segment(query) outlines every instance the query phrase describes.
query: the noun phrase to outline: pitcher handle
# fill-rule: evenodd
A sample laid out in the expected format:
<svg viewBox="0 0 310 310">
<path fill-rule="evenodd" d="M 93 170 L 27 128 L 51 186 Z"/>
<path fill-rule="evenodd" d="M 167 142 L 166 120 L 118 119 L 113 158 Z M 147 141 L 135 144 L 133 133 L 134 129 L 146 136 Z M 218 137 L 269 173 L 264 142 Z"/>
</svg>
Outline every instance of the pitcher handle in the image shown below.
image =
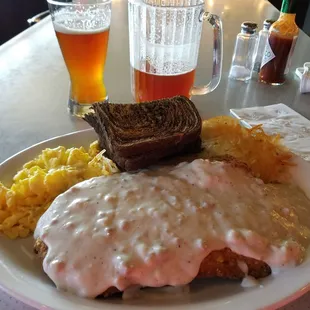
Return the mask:
<svg viewBox="0 0 310 310">
<path fill-rule="evenodd" d="M 220 17 L 214 14 L 207 12 L 203 11 L 200 16 L 200 21 L 208 21 L 211 25 L 213 29 L 213 39 L 214 43 L 213 52 L 213 62 L 212 77 L 211 81 L 207 84 L 202 86 L 193 86 L 191 90 L 191 95 L 203 95 L 211 92 L 219 85 L 221 78 L 222 69 L 223 49 L 223 34 L 222 23 Z"/>
</svg>

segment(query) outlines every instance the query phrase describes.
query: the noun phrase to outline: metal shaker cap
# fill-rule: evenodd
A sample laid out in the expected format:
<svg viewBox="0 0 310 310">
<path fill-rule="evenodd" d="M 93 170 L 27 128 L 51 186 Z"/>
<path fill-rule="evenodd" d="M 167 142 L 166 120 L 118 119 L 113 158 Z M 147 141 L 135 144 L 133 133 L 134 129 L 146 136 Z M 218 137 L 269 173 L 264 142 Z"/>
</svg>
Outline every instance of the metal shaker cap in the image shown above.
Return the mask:
<svg viewBox="0 0 310 310">
<path fill-rule="evenodd" d="M 263 26 L 265 30 L 269 30 L 269 29 L 271 26 L 275 21 L 276 20 L 266 19 L 263 24 Z"/>
<path fill-rule="evenodd" d="M 248 21 L 244 22 L 243 22 L 241 26 L 241 30 L 246 33 L 248 34 L 252 34 L 256 33 L 256 31 L 258 27 L 257 23 L 252 22 Z"/>
</svg>

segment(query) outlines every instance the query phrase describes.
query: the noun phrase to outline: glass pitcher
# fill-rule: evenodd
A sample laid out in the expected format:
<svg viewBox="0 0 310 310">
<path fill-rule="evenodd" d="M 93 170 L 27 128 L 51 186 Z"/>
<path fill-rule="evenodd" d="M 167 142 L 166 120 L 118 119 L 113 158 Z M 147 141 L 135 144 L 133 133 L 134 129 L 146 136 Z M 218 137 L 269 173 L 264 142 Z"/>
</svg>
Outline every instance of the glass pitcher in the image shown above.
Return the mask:
<svg viewBox="0 0 310 310">
<path fill-rule="evenodd" d="M 129 28 L 131 79 L 131 88 L 133 96 L 136 102 L 141 102 L 170 97 L 177 95 L 183 95 L 189 98 L 193 95 L 204 95 L 214 90 L 218 85 L 221 79 L 223 42 L 222 33 L 222 24 L 219 17 L 204 10 L 204 0 L 128 0 Z M 212 79 L 208 84 L 201 86 L 194 86 L 195 71 L 197 64 L 203 21 L 208 21 L 213 29 L 214 38 Z"/>
</svg>

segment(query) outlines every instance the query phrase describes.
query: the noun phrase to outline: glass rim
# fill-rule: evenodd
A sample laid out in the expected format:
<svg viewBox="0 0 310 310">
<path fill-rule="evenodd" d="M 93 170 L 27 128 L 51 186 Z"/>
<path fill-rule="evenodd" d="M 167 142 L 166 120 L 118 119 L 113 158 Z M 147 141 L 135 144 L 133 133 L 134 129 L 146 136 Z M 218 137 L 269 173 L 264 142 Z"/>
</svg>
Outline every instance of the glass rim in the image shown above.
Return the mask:
<svg viewBox="0 0 310 310">
<path fill-rule="evenodd" d="M 91 6 L 103 4 L 108 4 L 112 2 L 112 0 L 100 0 L 103 2 L 89 3 L 79 3 L 65 2 L 57 0 L 46 0 L 47 2 L 47 3 L 55 5 L 64 6 L 78 6 L 82 5 L 87 6 Z"/>
<path fill-rule="evenodd" d="M 184 9 L 193 8 L 201 6 L 204 6 L 205 2 L 205 0 L 201 0 L 201 3 L 185 6 L 179 6 L 163 5 L 165 6 L 150 4 L 151 3 L 146 3 L 142 0 L 140 0 L 143 5 L 148 6 L 153 8 L 164 9 Z M 137 0 L 128 0 L 128 2 L 133 3 L 137 2 Z M 46 0 L 48 1 L 50 0 Z"/>
</svg>

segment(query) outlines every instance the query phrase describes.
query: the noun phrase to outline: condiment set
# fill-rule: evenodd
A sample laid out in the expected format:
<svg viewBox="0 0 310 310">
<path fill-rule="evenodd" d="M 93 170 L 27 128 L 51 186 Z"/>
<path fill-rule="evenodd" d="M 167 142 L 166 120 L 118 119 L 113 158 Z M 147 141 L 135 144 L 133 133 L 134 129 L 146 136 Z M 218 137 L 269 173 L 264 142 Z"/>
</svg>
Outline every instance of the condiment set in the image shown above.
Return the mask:
<svg viewBox="0 0 310 310">
<path fill-rule="evenodd" d="M 295 22 L 297 4 L 297 0 L 283 0 L 280 16 L 277 21 L 266 19 L 263 25 L 263 29 L 257 34 L 258 23 L 248 21 L 241 24 L 241 32 L 237 35 L 232 62 L 229 74 L 229 78 L 242 81 L 249 81 L 252 77 L 254 72 L 260 82 L 271 85 L 281 85 L 285 82 L 291 63 L 292 56 L 294 51 L 299 32 L 299 29 Z M 295 73 L 301 78 L 300 92 L 310 92 L 310 78 L 309 63 L 306 63 L 302 74 Z"/>
</svg>

